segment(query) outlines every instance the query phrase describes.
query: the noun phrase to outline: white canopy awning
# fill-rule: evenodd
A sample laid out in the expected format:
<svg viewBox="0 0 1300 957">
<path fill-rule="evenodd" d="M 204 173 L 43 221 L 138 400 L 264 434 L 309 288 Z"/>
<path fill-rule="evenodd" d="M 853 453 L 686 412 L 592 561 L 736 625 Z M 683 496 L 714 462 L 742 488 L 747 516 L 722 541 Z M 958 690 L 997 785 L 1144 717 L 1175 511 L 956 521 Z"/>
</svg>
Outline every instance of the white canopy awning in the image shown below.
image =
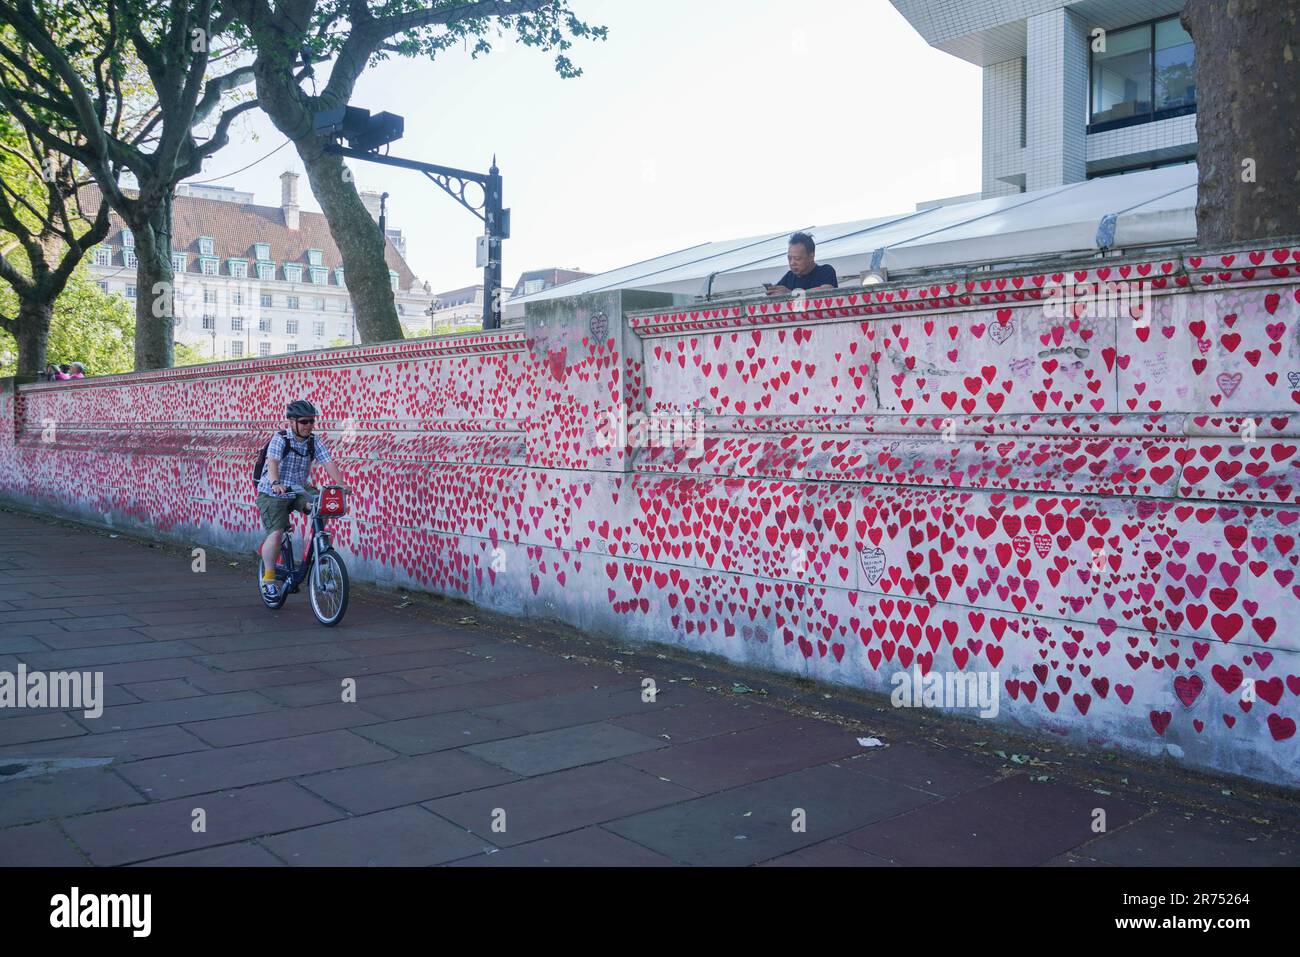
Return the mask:
<svg viewBox="0 0 1300 957">
<path fill-rule="evenodd" d="M 1190 164 L 1099 178 L 1038 191 L 945 206 L 899 215 L 821 226 L 804 225 L 759 236 L 703 244 L 508 301 L 507 316 L 519 316 L 528 302 L 620 289 L 638 289 L 697 296 L 725 294 L 777 281 L 786 271 L 787 238 L 796 228 L 812 233 L 817 243 L 816 261 L 834 266 L 843 284 L 856 283 L 858 275 L 875 265 L 899 271 L 1019 261 L 1048 256 L 1095 253 L 1108 232 L 1110 248 L 1129 249 L 1194 241 L 1196 233 L 1197 166 Z"/>
</svg>

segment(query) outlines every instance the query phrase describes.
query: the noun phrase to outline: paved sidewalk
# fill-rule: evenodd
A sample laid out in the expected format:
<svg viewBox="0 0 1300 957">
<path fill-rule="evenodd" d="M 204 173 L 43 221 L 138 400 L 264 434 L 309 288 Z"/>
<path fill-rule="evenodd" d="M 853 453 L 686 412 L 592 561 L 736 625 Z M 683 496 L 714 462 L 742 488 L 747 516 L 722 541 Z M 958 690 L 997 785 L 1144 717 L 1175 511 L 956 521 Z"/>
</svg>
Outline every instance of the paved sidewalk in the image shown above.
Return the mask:
<svg viewBox="0 0 1300 957">
<path fill-rule="evenodd" d="M 880 704 L 672 652 L 620 650 L 566 630 L 496 618 L 459 603 L 418 600 L 406 607 L 394 593 L 356 591 L 344 625 L 328 630 L 315 623 L 304 590 L 274 614 L 260 605 L 247 558 L 234 567 L 211 551 L 204 575 L 192 572 L 189 551 L 0 509 L 0 670 L 100 670 L 106 687 L 103 714 L 0 708 L 0 865 L 674 865 L 1133 864 L 1137 865 L 1300 865 L 1297 804 L 1282 797 L 1095 756 L 1013 752 L 1017 742 L 966 724 L 895 712 Z M 661 692 L 653 704 L 641 700 L 642 677 L 653 676 Z M 889 746 L 865 749 L 858 738 L 878 733 Z M 342 700 L 346 678 L 356 681 L 356 702 Z M 1105 810 L 1105 833 L 1092 831 L 1097 808 Z"/>
</svg>

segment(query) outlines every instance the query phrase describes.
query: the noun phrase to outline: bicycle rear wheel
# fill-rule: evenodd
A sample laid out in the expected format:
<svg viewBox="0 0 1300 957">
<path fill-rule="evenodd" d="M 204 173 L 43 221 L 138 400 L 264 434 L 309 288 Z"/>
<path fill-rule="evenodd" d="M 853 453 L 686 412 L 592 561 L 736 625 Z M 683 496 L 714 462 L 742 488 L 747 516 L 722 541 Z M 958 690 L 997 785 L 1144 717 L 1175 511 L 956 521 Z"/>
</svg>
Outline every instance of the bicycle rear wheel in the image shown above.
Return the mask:
<svg viewBox="0 0 1300 957">
<path fill-rule="evenodd" d="M 309 593 L 313 612 L 321 624 L 331 627 L 339 623 L 346 612 L 348 604 L 349 582 L 346 568 L 341 558 L 332 548 L 321 553 L 308 577 Z"/>
</svg>

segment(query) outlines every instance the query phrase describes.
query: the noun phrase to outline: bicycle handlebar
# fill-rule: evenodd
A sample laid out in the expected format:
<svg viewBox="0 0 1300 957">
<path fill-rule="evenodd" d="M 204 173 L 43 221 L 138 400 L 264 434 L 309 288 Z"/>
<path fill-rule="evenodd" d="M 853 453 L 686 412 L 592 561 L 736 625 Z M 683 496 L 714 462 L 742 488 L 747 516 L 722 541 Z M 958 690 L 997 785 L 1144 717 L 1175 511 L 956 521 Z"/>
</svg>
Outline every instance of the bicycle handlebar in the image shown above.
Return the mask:
<svg viewBox="0 0 1300 957">
<path fill-rule="evenodd" d="M 351 490 L 345 486 L 337 486 L 329 485 L 320 487 L 316 492 L 311 492 L 305 487 L 301 485 L 284 483 L 279 481 L 272 482 L 272 489 L 276 486 L 281 486 L 296 495 L 303 494 L 318 496 L 324 488 L 337 487 L 343 489 L 344 494 L 349 494 Z"/>
</svg>

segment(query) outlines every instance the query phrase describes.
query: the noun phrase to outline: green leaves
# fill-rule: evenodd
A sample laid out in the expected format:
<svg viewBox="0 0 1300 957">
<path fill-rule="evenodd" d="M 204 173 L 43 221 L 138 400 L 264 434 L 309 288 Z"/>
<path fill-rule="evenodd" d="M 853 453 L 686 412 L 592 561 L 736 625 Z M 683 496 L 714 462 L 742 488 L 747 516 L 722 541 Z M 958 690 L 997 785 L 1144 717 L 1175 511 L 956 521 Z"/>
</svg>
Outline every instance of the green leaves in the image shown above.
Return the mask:
<svg viewBox="0 0 1300 957">
<path fill-rule="evenodd" d="M 88 376 L 132 371 L 134 363 L 134 338 L 135 320 L 132 306 L 120 295 L 105 293 L 83 268 L 73 274 L 62 294 L 56 299 L 48 343 L 47 361 L 57 363 L 83 362 Z M 0 375 L 14 375 L 17 349 L 14 337 L 0 330 L 0 356 L 8 356 L 7 361 L 0 363 Z M 7 285 L 0 283 L 0 314 L 12 315 L 17 312 L 17 298 Z"/>
</svg>

